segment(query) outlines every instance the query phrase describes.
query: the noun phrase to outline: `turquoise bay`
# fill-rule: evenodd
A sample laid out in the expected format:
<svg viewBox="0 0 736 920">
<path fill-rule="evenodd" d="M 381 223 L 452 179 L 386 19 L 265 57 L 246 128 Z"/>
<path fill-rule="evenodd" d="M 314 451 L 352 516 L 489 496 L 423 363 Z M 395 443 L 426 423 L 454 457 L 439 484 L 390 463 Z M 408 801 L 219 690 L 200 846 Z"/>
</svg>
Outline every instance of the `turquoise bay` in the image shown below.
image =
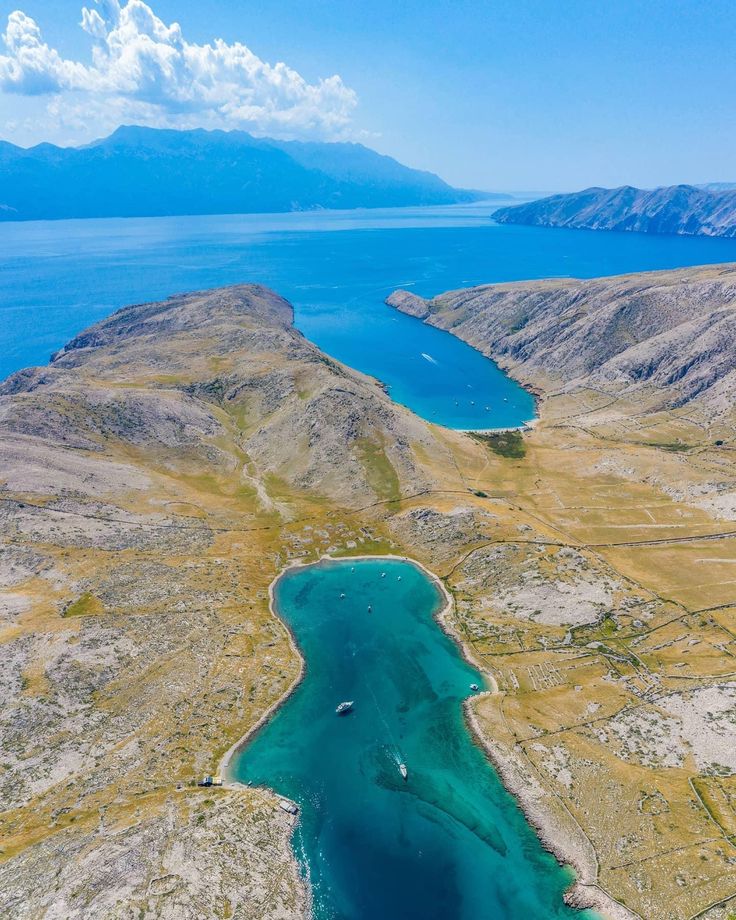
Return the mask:
<svg viewBox="0 0 736 920">
<path fill-rule="evenodd" d="M 231 778 L 269 787 L 299 803 L 301 813 L 293 844 L 312 889 L 315 920 L 486 920 L 591 918 L 566 907 L 561 897 L 572 877 L 543 849 L 510 795 L 506 792 L 464 724 L 462 702 L 481 679 L 434 619 L 446 601 L 438 586 L 418 567 L 402 560 L 381 558 L 331 561 L 289 570 L 275 584 L 274 608 L 293 632 L 306 663 L 305 678 L 292 695 L 231 764 Z M 334 707 L 343 700 L 354 700 L 354 711 L 338 718 Z M 398 763 L 406 762 L 409 778 L 403 781 Z"/>
</svg>

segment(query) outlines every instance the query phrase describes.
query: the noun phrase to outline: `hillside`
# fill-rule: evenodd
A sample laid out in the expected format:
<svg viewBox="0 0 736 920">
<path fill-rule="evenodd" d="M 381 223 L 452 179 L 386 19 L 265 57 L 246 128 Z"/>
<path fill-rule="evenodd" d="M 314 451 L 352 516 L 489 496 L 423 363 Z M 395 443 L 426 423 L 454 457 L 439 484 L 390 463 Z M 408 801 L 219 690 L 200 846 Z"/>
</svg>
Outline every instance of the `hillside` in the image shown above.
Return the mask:
<svg viewBox="0 0 736 920">
<path fill-rule="evenodd" d="M 724 752 L 736 750 L 736 707 L 733 566 L 736 561 L 736 477 L 733 460 L 736 431 L 734 404 L 736 267 L 727 265 L 581 281 L 561 279 L 492 285 L 449 292 L 427 300 L 399 290 L 388 299 L 392 306 L 455 335 L 491 357 L 539 395 L 539 422 L 531 432 L 473 437 L 506 460 L 505 472 L 484 490 L 499 509 L 507 501 L 529 514 L 516 539 L 491 541 L 469 552 L 448 580 L 458 596 L 464 631 L 497 680 L 498 690 L 474 708 L 475 723 L 508 786 L 516 794 L 554 852 L 571 856 L 579 872 L 640 918 L 723 920 L 736 908 L 736 889 L 715 879 L 736 859 L 736 760 Z M 603 917 L 632 916 L 609 904 L 599 906 Z M 571 821 L 577 844 L 559 841 Z M 711 898 L 698 887 L 707 875 Z"/>
<path fill-rule="evenodd" d="M 452 188 L 432 173 L 412 169 L 358 144 L 284 142 L 254 137 L 243 131 L 181 131 L 123 126 L 108 137 L 80 148 L 62 148 L 46 143 L 26 150 L 8 143 L 0 143 L 0 220 L 25 220 L 97 217 L 269 212 L 330 208 L 384 207 L 411 205 L 446 204 L 476 199 L 477 194 Z"/>
<path fill-rule="evenodd" d="M 639 232 L 732 237 L 736 235 L 736 190 L 679 185 L 648 190 L 628 186 L 612 189 L 593 187 L 576 193 L 555 195 L 525 204 L 497 209 L 492 218 L 500 223 L 599 230 L 635 231 Z"/>
<path fill-rule="evenodd" d="M 134 915 L 176 920 L 234 916 L 295 920 L 305 915 L 306 891 L 289 843 L 291 822 L 267 790 L 228 785 L 203 789 L 194 785 L 283 698 L 300 674 L 299 655 L 269 605 L 269 585 L 289 562 L 365 553 L 407 555 L 439 574 L 455 602 L 443 622 L 494 689 L 468 703 L 467 718 L 549 848 L 578 871 L 570 902 L 596 906 L 602 917 L 723 920 L 735 907 L 736 771 L 733 607 L 736 501 L 734 412 L 720 411 L 728 373 L 678 408 L 663 408 L 678 381 L 644 388 L 589 382 L 636 338 L 637 343 L 728 308 L 732 270 L 711 268 L 592 282 L 568 282 L 556 301 L 581 355 L 547 330 L 542 316 L 554 312 L 556 281 L 473 289 L 426 302 L 404 293 L 402 307 L 499 353 L 510 336 L 540 324 L 508 366 L 541 394 L 539 424 L 525 434 L 484 437 L 432 426 L 391 401 L 378 383 L 329 359 L 293 328 L 291 305 L 264 287 L 244 285 L 127 307 L 80 334 L 45 367 L 23 370 L 0 384 L 0 812 L 0 915 L 20 920 L 113 920 Z M 516 332 L 496 328 L 487 297 L 495 296 Z M 646 328 L 636 332 L 637 286 L 644 294 Z M 524 290 L 534 319 L 523 324 L 517 295 Z M 595 350 L 592 331 L 614 343 Z"/>
<path fill-rule="evenodd" d="M 736 393 L 736 268 L 730 265 L 587 280 L 562 279 L 490 285 L 451 292 L 427 301 L 403 291 L 390 296 L 388 303 L 454 334 L 511 369 L 525 384 L 569 391 L 595 387 L 620 396 L 646 396 L 656 408 L 684 406 L 695 400 L 713 416 L 730 412 Z"/>
<path fill-rule="evenodd" d="M 0 684 L 5 705 L 0 724 L 0 916 L 108 918 L 140 912 L 175 919 L 222 916 L 222 903 L 232 904 L 235 915 L 286 918 L 301 916 L 304 894 L 288 845 L 290 821 L 263 790 L 200 791 L 193 780 L 217 771 L 218 759 L 282 695 L 298 672 L 298 662 L 284 630 L 268 609 L 268 585 L 286 558 L 352 540 L 353 546 L 372 547 L 370 521 L 357 522 L 342 508 L 398 499 L 398 486 L 419 492 L 433 481 L 416 461 L 414 450 L 449 459 L 449 453 L 412 414 L 392 403 L 378 384 L 331 361 L 293 329 L 291 305 L 263 287 L 241 286 L 125 308 L 72 340 L 47 367 L 21 371 L 0 384 Z"/>
</svg>

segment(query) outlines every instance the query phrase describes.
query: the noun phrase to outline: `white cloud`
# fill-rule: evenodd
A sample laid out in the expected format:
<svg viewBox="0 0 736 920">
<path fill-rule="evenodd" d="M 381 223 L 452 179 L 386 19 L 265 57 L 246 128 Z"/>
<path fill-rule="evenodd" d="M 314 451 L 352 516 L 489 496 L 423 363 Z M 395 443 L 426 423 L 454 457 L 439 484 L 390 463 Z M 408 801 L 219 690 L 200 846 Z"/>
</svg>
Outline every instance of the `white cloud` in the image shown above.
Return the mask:
<svg viewBox="0 0 736 920">
<path fill-rule="evenodd" d="M 149 124 L 177 127 L 244 127 L 281 136 L 338 135 L 348 128 L 358 97 L 337 75 L 310 83 L 285 63 L 267 64 L 242 43 L 229 44 L 221 39 L 202 45 L 187 42 L 178 23 L 166 25 L 143 0 L 94 0 L 95 8 L 83 8 L 80 26 L 88 34 L 93 48 L 89 62 L 67 60 L 45 42 L 37 22 L 19 10 L 10 14 L 4 37 L 7 54 L 0 56 L 0 90 L 30 96 L 50 96 L 49 117 L 71 125 L 81 117 L 106 122 L 134 119 Z"/>
</svg>

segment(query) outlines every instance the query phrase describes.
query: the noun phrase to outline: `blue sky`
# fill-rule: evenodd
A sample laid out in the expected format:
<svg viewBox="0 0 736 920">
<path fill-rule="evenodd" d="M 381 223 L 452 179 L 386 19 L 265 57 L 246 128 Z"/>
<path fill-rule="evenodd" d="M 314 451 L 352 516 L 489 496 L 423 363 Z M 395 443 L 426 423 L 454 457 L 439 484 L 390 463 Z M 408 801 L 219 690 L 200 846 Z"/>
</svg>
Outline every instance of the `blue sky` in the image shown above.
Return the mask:
<svg viewBox="0 0 736 920">
<path fill-rule="evenodd" d="M 45 138 L 63 143 L 82 142 L 107 132 L 116 121 L 233 127 L 286 136 L 358 139 L 409 164 L 433 170 L 455 184 L 493 189 L 572 189 L 590 185 L 649 185 L 736 179 L 736 19 L 733 2 L 660 0 L 456 0 L 452 3 L 408 0 L 268 0 L 257 4 L 220 0 L 121 0 L 123 19 L 117 0 L 87 1 L 86 32 L 81 27 L 81 0 L 0 0 L 0 22 L 16 10 L 11 48 L 0 48 L 0 136 L 25 145 Z M 153 33 L 158 36 L 156 68 L 146 56 Z M 104 54 L 92 63 L 92 45 Z M 168 31 L 174 21 L 182 32 Z"/>
</svg>

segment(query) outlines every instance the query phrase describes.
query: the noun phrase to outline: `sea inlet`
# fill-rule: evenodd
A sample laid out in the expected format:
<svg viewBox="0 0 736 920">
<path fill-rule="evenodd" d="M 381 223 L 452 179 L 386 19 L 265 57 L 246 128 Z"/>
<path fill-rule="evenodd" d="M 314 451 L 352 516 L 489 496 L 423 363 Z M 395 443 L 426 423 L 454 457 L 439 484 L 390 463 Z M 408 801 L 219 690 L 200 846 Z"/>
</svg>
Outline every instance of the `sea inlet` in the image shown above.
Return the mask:
<svg viewBox="0 0 736 920">
<path fill-rule="evenodd" d="M 274 585 L 274 609 L 291 630 L 306 663 L 304 679 L 281 708 L 230 763 L 230 779 L 266 786 L 296 802 L 300 809 L 293 845 L 312 894 L 314 920 L 484 920 L 592 918 L 596 915 L 567 908 L 561 896 L 573 878 L 541 846 L 514 799 L 508 794 L 464 723 L 462 703 L 483 680 L 435 620 L 447 601 L 442 588 L 419 567 L 402 559 L 380 558 L 329 560 L 286 570 Z M 343 701 L 353 701 L 351 712 L 337 716 L 336 707 Z"/>
<path fill-rule="evenodd" d="M 494 224 L 489 217 L 499 202 L 437 208 L 307 212 L 276 215 L 228 215 L 175 218 L 134 218 L 0 223 L 0 377 L 30 365 L 47 363 L 50 355 L 89 324 L 130 303 L 159 300 L 176 293 L 251 281 L 269 286 L 294 304 L 296 328 L 330 356 L 383 382 L 392 398 L 431 422 L 460 430 L 516 427 L 536 417 L 534 399 L 490 361 L 453 336 L 385 306 L 383 300 L 398 287 L 425 296 L 483 283 L 563 276 L 584 277 L 736 261 L 736 239 L 590 231 Z"/>
</svg>

